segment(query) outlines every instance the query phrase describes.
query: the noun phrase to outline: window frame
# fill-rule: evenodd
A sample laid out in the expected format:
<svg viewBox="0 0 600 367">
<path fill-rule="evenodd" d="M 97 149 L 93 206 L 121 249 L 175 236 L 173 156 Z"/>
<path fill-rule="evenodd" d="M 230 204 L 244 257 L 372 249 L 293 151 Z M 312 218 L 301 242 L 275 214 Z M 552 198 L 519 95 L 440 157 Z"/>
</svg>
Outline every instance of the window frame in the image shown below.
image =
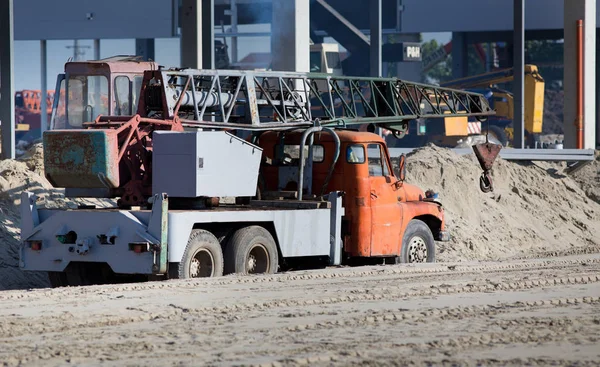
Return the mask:
<svg viewBox="0 0 600 367">
<path fill-rule="evenodd" d="M 371 158 L 376 158 L 374 157 L 369 157 L 369 149 L 375 149 L 374 147 L 368 148 L 371 146 L 377 146 L 379 153 L 379 161 L 380 159 L 379 165 L 381 169 L 381 174 L 376 175 L 372 175 L 370 167 L 369 168 L 369 177 L 387 177 L 391 176 L 391 171 L 387 161 L 387 157 L 384 151 L 384 146 L 380 143 L 373 142 L 367 144 L 367 162 Z M 369 161 L 369 167 L 371 164 Z"/>
</svg>

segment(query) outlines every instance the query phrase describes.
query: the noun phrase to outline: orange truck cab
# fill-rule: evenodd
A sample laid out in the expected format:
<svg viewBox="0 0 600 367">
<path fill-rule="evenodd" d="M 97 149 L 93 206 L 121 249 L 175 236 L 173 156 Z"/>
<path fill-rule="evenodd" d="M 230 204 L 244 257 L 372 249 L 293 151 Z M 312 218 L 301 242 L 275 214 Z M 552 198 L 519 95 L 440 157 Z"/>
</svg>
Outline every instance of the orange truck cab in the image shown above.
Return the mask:
<svg viewBox="0 0 600 367">
<path fill-rule="evenodd" d="M 385 142 L 380 136 L 372 133 L 347 130 L 335 130 L 339 140 L 339 156 L 330 175 L 330 169 L 336 154 L 336 145 L 332 135 L 324 131 L 313 134 L 312 153 L 312 168 L 307 145 L 304 146 L 305 167 L 303 196 L 309 200 L 329 192 L 338 191 L 343 192 L 344 219 L 342 223 L 343 250 L 346 258 L 386 257 L 395 259 L 395 262 L 433 262 L 435 258 L 435 240 L 445 241 L 450 238 L 445 229 L 444 210 L 435 193 L 429 191 L 425 192 L 417 187 L 404 182 L 404 157 L 399 158 L 401 169 L 398 176 L 395 175 Z M 264 150 L 259 187 L 261 192 L 292 192 L 298 189 L 299 146 L 303 131 L 283 132 L 269 131 L 259 136 L 257 144 Z"/>
</svg>

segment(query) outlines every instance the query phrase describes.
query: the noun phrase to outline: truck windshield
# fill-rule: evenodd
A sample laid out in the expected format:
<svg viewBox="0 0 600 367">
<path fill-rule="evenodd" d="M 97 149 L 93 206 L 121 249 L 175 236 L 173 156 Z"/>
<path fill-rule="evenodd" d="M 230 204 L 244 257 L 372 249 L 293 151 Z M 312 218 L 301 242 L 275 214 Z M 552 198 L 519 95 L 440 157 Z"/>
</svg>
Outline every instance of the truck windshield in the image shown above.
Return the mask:
<svg viewBox="0 0 600 367">
<path fill-rule="evenodd" d="M 97 76 L 69 76 L 68 83 L 67 118 L 63 128 L 78 128 L 82 126 L 83 122 L 88 122 L 94 120 L 99 114 L 108 115 L 108 79 L 104 76 L 95 75 Z"/>
</svg>

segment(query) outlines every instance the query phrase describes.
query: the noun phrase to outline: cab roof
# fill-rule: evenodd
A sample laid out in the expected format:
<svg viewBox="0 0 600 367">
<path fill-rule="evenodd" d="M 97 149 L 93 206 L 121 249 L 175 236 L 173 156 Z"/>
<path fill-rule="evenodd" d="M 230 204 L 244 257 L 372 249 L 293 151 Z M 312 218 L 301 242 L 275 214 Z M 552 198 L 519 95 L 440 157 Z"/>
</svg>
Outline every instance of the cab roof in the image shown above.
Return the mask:
<svg viewBox="0 0 600 367">
<path fill-rule="evenodd" d="M 70 73 L 81 74 L 87 74 L 92 71 L 101 72 L 113 72 L 142 74 L 147 70 L 158 70 L 159 66 L 156 62 L 150 61 L 145 61 L 139 56 L 119 55 L 97 60 L 81 61 L 70 61 L 65 64 L 65 71 Z"/>
</svg>

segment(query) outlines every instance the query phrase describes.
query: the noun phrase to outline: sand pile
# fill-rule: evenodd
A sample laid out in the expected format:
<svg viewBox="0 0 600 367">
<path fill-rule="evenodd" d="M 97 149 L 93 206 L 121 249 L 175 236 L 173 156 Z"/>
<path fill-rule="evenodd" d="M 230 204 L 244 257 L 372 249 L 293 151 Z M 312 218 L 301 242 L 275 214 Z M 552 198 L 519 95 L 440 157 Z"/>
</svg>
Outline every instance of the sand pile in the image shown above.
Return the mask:
<svg viewBox="0 0 600 367">
<path fill-rule="evenodd" d="M 574 179 L 578 182 L 588 197 L 600 204 L 600 151 L 596 151 L 595 156 L 595 160 L 591 163 L 587 165 L 583 168 L 573 174 Z"/>
<path fill-rule="evenodd" d="M 561 174 L 556 170 L 536 164 L 519 164 L 497 159 L 493 173 L 495 191 L 486 195 L 479 190 L 480 168 L 473 155 L 459 156 L 449 150 L 433 146 L 429 146 L 418 150 L 407 157 L 407 181 L 426 189 L 430 188 L 439 192 L 446 211 L 447 222 L 453 238 L 451 242 L 439 244 L 438 261 L 491 260 L 520 256 L 540 255 L 554 252 L 568 253 L 574 249 L 583 251 L 596 249 L 600 252 L 600 205 L 589 198 L 574 179 Z"/>
<path fill-rule="evenodd" d="M 43 151 L 40 144 L 36 144 L 21 157 L 16 160 L 6 160 L 0 161 L 0 290 L 39 287 L 49 286 L 46 273 L 26 272 L 21 271 L 18 266 L 20 233 L 20 214 L 19 210 L 20 196 L 23 191 L 29 191 L 34 193 L 39 197 L 38 206 L 57 208 L 76 207 L 81 203 L 101 205 L 106 205 L 110 202 L 85 200 L 68 200 L 64 198 L 63 190 L 53 188 L 51 184 L 43 177 Z"/>
</svg>

